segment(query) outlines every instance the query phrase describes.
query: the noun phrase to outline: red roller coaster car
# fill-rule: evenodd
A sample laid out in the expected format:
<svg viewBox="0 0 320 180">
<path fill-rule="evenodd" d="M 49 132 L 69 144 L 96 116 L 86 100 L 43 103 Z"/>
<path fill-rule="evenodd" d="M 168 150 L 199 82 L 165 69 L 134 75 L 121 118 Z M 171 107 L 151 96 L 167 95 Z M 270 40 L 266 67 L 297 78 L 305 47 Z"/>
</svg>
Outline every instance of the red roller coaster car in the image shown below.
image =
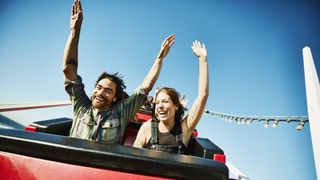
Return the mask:
<svg viewBox="0 0 320 180">
<path fill-rule="evenodd" d="M 135 139 L 137 133 L 142 123 L 151 117 L 149 112 L 142 109 L 137 114 L 136 121 L 132 121 L 128 126 L 121 145 L 100 143 L 68 137 L 68 133 L 71 126 L 72 120 L 68 118 L 63 118 L 44 120 L 35 122 L 26 127 L 25 130 L 5 129 L 0 129 L 0 166 L 1 168 L 0 179 L 21 179 L 25 180 L 42 179 L 132 179 L 204 179 L 229 180 L 229 172 L 228 168 L 225 164 L 225 156 L 223 150 L 206 138 L 199 138 L 196 131 L 190 142 L 189 148 L 190 154 L 186 155 L 173 154 L 152 150 L 131 147 Z"/>
</svg>

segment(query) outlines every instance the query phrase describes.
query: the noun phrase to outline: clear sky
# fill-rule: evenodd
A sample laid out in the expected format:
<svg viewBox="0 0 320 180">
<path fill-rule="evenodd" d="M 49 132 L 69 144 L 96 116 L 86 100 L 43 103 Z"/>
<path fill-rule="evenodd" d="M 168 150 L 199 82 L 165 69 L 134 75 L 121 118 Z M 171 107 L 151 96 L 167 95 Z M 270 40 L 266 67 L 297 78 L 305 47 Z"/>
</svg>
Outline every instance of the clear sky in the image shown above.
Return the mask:
<svg viewBox="0 0 320 180">
<path fill-rule="evenodd" d="M 237 1 L 201 0 L 169 0 L 155 1 L 139 0 L 135 1 L 103 0 L 88 1 L 82 0 L 84 17 L 79 46 L 79 72 L 86 86 L 86 92 L 90 96 L 96 79 L 102 71 L 119 72 L 124 76 L 129 94 L 140 84 L 151 66 L 163 40 L 172 33 L 176 33 L 176 41 L 164 63 L 162 71 L 155 87 L 169 86 L 174 87 L 188 98 L 188 106 L 190 107 L 197 94 L 198 72 L 198 61 L 190 48 L 192 41 L 199 40 L 207 45 L 210 79 L 210 94 L 206 108 L 212 111 L 239 115 L 276 116 L 307 115 L 307 111 L 302 52 L 302 47 L 310 46 L 318 70 L 320 66 L 320 1 L 292 0 L 282 1 L 274 0 L 259 2 L 252 0 Z M 1 0 L 0 5 L 0 79 L 1 85 L 0 104 L 31 102 L 59 101 L 69 99 L 63 87 L 62 62 L 63 52 L 69 32 L 69 22 L 72 0 L 41 1 L 37 0 Z M 206 137 L 210 139 L 224 150 L 228 160 L 252 179 L 256 180 L 285 179 L 298 180 L 305 179 L 312 180 L 316 179 L 310 136 L 309 123 L 299 132 L 295 130 L 296 123 L 280 123 L 277 128 L 263 128 L 263 123 L 256 122 L 250 125 L 240 125 L 209 116 L 204 116 L 197 127 L 200 137 Z M 62 108 L 1 114 L 20 121 L 23 125 L 26 121 L 67 116 L 72 117 L 71 106 Z"/>
</svg>

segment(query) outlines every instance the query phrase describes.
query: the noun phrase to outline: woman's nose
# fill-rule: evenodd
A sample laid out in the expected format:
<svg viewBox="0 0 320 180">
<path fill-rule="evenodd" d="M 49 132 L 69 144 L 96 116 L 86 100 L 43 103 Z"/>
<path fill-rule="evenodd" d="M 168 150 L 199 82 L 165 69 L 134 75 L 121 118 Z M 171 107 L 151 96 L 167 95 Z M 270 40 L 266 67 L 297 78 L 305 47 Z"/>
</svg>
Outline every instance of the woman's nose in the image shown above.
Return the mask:
<svg viewBox="0 0 320 180">
<path fill-rule="evenodd" d="M 161 103 L 158 103 L 157 107 L 158 105 L 158 108 L 163 108 L 163 106 L 164 108 L 163 103 L 159 102 Z"/>
</svg>

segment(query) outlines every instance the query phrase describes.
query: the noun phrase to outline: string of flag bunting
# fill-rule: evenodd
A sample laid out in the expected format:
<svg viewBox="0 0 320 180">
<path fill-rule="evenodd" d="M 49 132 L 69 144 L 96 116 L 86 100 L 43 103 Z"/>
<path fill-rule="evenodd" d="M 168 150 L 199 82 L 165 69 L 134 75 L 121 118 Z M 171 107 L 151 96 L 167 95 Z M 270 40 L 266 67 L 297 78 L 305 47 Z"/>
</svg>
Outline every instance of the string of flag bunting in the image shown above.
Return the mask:
<svg viewBox="0 0 320 180">
<path fill-rule="evenodd" d="M 213 116 L 218 117 L 228 122 L 235 122 L 239 124 L 250 124 L 254 122 L 259 122 L 263 123 L 263 127 L 266 128 L 270 127 L 275 128 L 279 125 L 280 122 L 291 123 L 296 123 L 296 130 L 300 132 L 303 128 L 305 124 L 309 122 L 308 116 L 253 116 L 237 115 L 225 114 L 227 113 L 214 112 L 209 110 L 205 110 L 204 113 L 205 115 L 209 115 Z"/>
</svg>

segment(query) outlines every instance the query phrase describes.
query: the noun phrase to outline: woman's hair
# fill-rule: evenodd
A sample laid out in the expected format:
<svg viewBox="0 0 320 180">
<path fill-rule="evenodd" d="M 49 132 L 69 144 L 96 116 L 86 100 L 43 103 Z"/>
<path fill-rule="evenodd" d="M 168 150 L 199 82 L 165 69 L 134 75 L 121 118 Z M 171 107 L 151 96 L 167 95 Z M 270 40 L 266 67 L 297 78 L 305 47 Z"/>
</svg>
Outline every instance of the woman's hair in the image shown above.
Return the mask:
<svg viewBox="0 0 320 180">
<path fill-rule="evenodd" d="M 174 105 L 175 105 L 179 108 L 176 111 L 175 116 L 175 120 L 176 122 L 180 122 L 183 117 L 184 113 L 186 109 L 181 103 L 180 101 L 181 97 L 179 92 L 177 92 L 174 88 L 164 87 L 163 87 L 156 92 L 155 99 L 156 100 L 158 94 L 162 91 L 169 95 Z"/>
<path fill-rule="evenodd" d="M 117 73 L 112 74 L 106 73 L 108 72 L 104 72 L 98 77 L 98 81 L 97 79 L 95 86 L 97 86 L 98 82 L 103 79 L 108 79 L 116 84 L 117 88 L 116 91 L 116 95 L 117 101 L 123 100 L 124 99 L 128 97 L 128 95 L 124 90 L 126 87 L 122 78 L 123 78 L 122 76 Z"/>
</svg>

